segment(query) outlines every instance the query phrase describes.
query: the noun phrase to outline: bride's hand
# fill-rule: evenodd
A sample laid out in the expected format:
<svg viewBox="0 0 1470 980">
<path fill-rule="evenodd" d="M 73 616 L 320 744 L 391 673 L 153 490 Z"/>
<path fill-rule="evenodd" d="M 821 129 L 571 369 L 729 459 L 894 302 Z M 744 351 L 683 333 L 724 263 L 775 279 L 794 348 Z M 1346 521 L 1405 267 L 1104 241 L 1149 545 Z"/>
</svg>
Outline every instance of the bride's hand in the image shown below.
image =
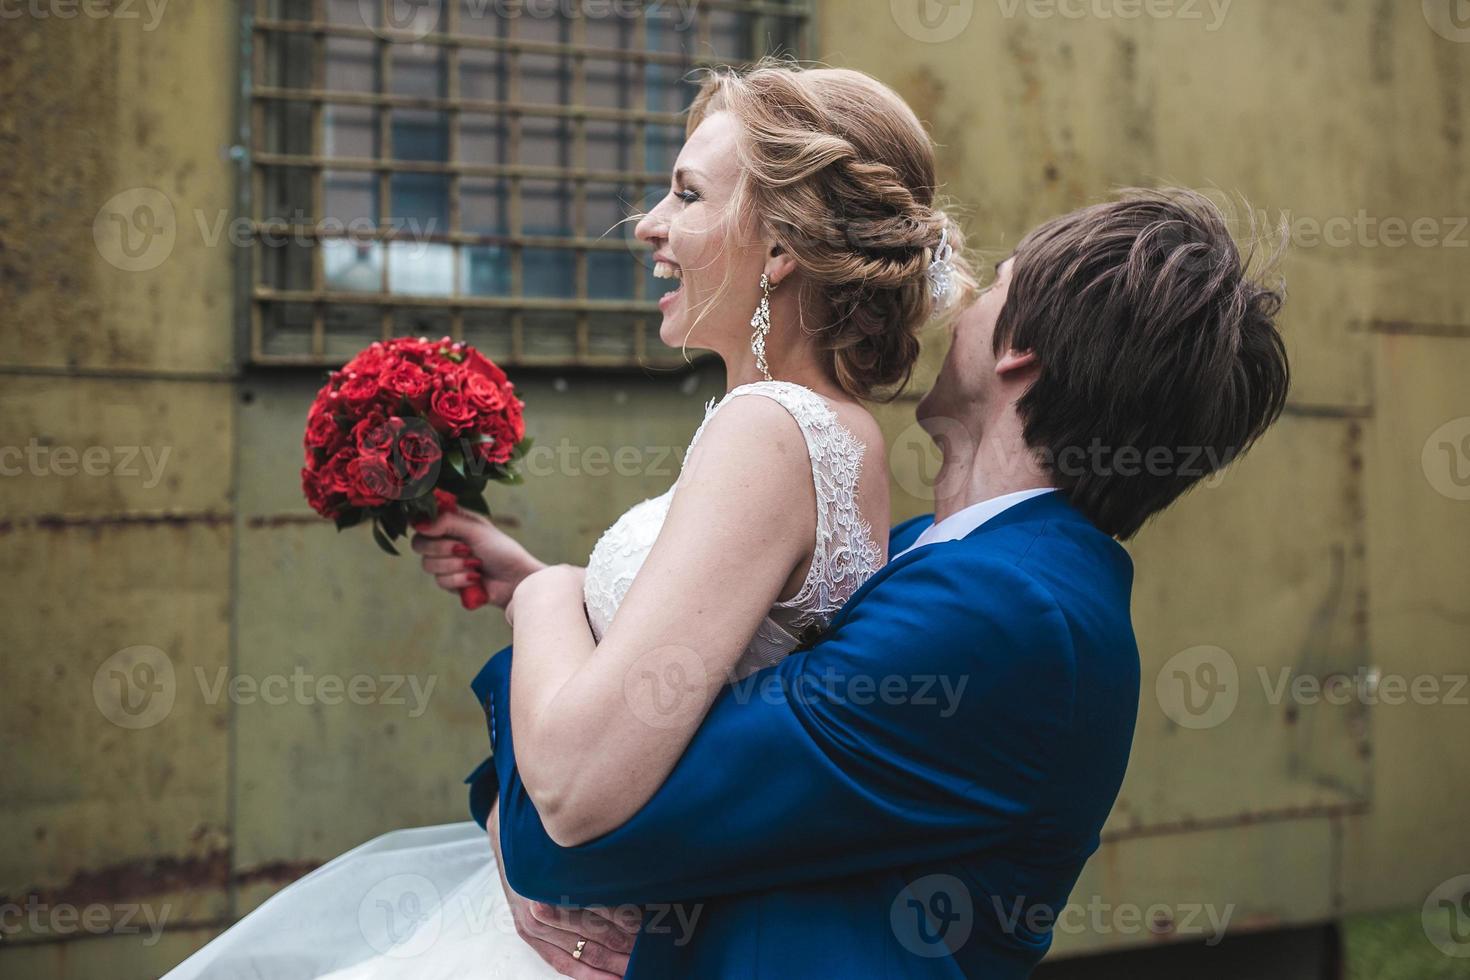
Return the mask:
<svg viewBox="0 0 1470 980">
<path fill-rule="evenodd" d="M 514 539 L 498 528 L 491 520 L 472 512 L 460 510 L 452 513 L 442 513 L 435 519 L 418 527 L 411 543 L 413 551 L 422 556 L 422 566 L 445 591 L 456 592 L 478 581 L 483 583 L 491 603 L 504 609 L 521 580 L 546 566 Z"/>
</svg>

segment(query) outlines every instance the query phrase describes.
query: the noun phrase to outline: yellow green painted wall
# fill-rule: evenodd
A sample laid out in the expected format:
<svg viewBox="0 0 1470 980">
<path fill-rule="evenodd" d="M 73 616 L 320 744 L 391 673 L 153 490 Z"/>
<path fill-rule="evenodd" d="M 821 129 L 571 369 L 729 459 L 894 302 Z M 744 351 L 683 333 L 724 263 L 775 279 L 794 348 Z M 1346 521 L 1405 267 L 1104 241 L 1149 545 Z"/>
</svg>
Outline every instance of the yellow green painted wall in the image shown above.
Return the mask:
<svg viewBox="0 0 1470 980">
<path fill-rule="evenodd" d="M 1249 458 L 1191 496 L 1132 543 L 1144 680 L 1134 764 L 1102 847 L 1076 889 L 1077 903 L 1234 905 L 1231 930 L 1320 921 L 1358 910 L 1420 906 L 1438 883 L 1470 871 L 1469 705 L 1272 704 L 1259 670 L 1325 677 L 1375 666 L 1383 677 L 1451 679 L 1470 670 L 1470 389 L 1470 247 L 1466 123 L 1470 44 L 1415 3 L 1239 0 L 1223 4 L 1102 5 L 986 0 L 938 5 L 921 21 L 902 3 L 822 3 L 816 55 L 890 81 L 934 128 L 948 192 L 963 204 L 971 242 L 1001 256 L 1031 224 L 1131 183 L 1165 181 L 1244 194 L 1258 209 L 1294 216 L 1287 331 L 1297 379 L 1289 413 Z M 235 207 L 236 5 L 174 2 L 161 15 L 0 20 L 0 443 L 47 461 L 0 479 L 2 730 L 0 897 L 106 911 L 98 929 L 47 919 L 0 940 L 0 974 L 33 977 L 153 977 L 303 870 L 384 829 L 463 818 L 461 776 L 483 753 L 482 718 L 465 684 L 507 632 L 493 613 L 464 616 L 413 568 L 310 519 L 296 489 L 300 418 L 318 380 L 310 373 L 245 372 L 237 358 L 235 250 L 200 230 Z M 693 374 L 536 375 L 522 380 L 533 436 L 560 451 L 525 487 L 495 494 L 495 509 L 546 557 L 576 561 L 620 510 L 664 488 L 719 376 L 706 368 Z M 112 197 L 154 189 L 174 211 L 176 234 L 162 261 L 123 252 L 96 219 Z M 926 510 L 927 459 L 906 399 L 884 408 L 896 519 Z M 1202 646 L 1224 650 L 1239 679 L 1199 729 L 1179 724 L 1175 669 L 1197 669 Z M 333 703 L 323 687 L 280 704 L 214 687 L 221 677 L 268 685 L 299 676 L 371 681 L 374 704 Z M 1116 926 L 1061 932 L 1059 955 L 1158 940 Z M 1435 222 L 1420 244 L 1390 245 L 1384 219 Z M 597 451 L 638 447 L 635 472 L 619 476 Z M 930 378 L 944 346 L 934 338 L 921 375 Z M 155 943 L 140 911 L 167 922 Z M 158 688 L 148 701 L 120 678 Z"/>
</svg>

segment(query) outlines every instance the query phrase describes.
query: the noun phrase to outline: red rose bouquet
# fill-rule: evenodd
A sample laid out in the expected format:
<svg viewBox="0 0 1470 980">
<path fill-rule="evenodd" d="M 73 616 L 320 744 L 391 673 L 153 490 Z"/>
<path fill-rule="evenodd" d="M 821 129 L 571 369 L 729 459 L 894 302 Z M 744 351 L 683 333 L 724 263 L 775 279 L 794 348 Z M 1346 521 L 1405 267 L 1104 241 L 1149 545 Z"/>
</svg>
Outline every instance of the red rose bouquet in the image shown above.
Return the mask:
<svg viewBox="0 0 1470 980">
<path fill-rule="evenodd" d="M 370 520 L 375 541 L 390 554 L 398 554 L 393 542 L 415 524 L 460 506 L 489 516 L 483 493 L 489 481 L 520 482 L 516 464 L 531 443 L 524 436 L 523 405 L 501 368 L 462 341 L 399 338 L 373 344 L 327 378 L 307 416 L 302 484 L 307 501 L 318 514 L 335 521 L 339 529 Z M 463 607 L 473 610 L 486 602 L 484 588 L 473 586 L 460 591 Z"/>
</svg>

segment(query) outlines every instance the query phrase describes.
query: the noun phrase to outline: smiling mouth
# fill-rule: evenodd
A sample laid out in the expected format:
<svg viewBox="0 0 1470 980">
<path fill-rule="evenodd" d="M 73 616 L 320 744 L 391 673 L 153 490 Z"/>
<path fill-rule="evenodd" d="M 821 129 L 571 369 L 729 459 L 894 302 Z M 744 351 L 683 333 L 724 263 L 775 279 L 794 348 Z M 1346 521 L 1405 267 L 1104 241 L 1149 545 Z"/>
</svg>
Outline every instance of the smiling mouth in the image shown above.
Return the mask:
<svg viewBox="0 0 1470 980">
<path fill-rule="evenodd" d="M 661 306 L 678 294 L 682 287 L 682 280 L 683 276 L 681 268 L 670 262 L 660 260 L 655 262 L 653 269 L 653 277 L 659 279 L 673 279 L 677 281 L 675 287 L 664 294 L 660 299 Z"/>
</svg>

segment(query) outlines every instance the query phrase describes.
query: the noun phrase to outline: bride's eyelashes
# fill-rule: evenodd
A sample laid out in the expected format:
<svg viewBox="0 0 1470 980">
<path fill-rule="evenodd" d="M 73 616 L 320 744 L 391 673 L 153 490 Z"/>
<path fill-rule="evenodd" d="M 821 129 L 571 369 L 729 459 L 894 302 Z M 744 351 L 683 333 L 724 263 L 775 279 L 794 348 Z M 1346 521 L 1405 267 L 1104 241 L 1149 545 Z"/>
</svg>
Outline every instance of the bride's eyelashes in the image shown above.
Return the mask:
<svg viewBox="0 0 1470 980">
<path fill-rule="evenodd" d="M 692 204 L 702 199 L 700 193 L 695 189 L 686 186 L 684 189 L 677 189 L 673 191 L 674 196 L 678 198 L 686 204 Z"/>
</svg>

